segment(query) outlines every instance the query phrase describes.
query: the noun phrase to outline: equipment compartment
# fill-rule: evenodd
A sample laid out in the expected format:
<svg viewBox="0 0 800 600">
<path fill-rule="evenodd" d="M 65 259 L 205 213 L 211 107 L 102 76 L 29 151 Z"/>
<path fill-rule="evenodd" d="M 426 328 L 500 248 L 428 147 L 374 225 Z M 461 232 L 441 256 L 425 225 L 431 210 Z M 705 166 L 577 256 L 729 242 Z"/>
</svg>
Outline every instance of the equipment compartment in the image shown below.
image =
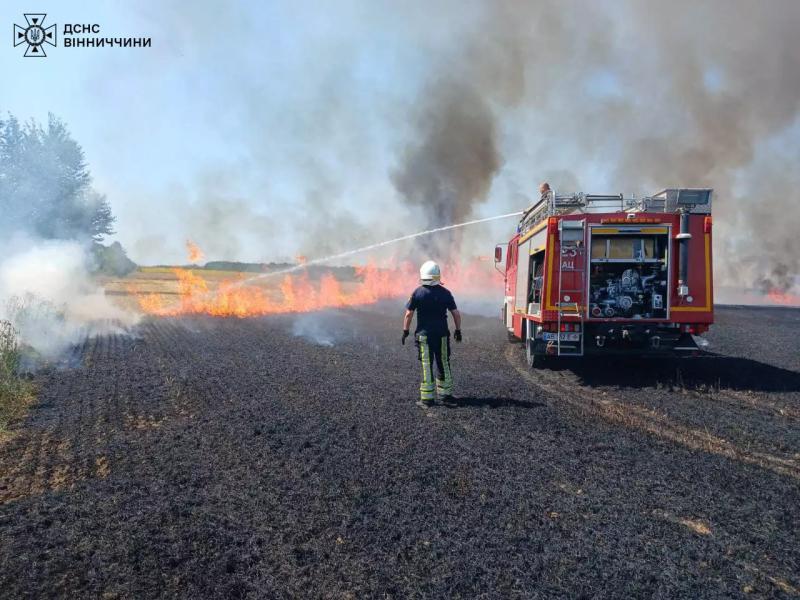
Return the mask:
<svg viewBox="0 0 800 600">
<path fill-rule="evenodd" d="M 667 319 L 668 299 L 668 259 L 669 237 L 665 227 L 663 234 L 643 234 L 639 232 L 591 235 L 591 264 L 589 280 L 589 318 Z"/>
</svg>

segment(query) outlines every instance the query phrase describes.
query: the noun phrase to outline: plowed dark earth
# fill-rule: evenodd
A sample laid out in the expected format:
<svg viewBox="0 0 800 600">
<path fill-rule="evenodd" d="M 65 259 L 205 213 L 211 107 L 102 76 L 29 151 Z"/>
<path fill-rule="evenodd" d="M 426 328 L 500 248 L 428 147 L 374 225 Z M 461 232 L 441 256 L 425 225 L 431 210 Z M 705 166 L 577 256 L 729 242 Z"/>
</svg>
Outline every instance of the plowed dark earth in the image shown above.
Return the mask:
<svg viewBox="0 0 800 600">
<path fill-rule="evenodd" d="M 398 314 L 374 310 L 248 320 L 199 318 L 149 321 L 133 336 L 94 338 L 74 350 L 71 367 L 38 374 L 40 403 L 0 446 L 0 597 L 154 597 L 495 598 L 663 598 L 794 597 L 800 594 L 800 310 L 721 308 L 707 356 L 691 361 L 600 361 L 529 373 L 521 347 L 509 344 L 497 319 L 466 317 L 464 344 L 453 347 L 458 406 L 423 410 L 414 405 L 419 373 L 412 346 L 399 345 Z"/>
</svg>

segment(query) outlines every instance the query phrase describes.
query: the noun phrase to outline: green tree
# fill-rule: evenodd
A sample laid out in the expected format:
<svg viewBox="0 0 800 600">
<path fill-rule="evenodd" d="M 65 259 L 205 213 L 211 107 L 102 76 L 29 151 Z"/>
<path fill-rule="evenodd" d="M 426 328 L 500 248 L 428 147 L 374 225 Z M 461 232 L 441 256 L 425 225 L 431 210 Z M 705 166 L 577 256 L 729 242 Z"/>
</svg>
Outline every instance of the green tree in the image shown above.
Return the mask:
<svg viewBox="0 0 800 600">
<path fill-rule="evenodd" d="M 26 208 L 24 202 L 20 201 L 19 189 L 25 178 L 21 176 L 23 170 L 25 143 L 25 134 L 18 120 L 10 114 L 7 121 L 0 121 L 0 210 L 4 216 L 5 223 L 13 227 L 18 227 L 24 219 Z"/>
<path fill-rule="evenodd" d="M 65 124 L 51 113 L 46 129 L 32 119 L 23 125 L 12 115 L 0 123 L 0 208 L 4 217 L 4 229 L 25 231 L 47 239 L 73 239 L 100 242 L 105 236 L 113 233 L 114 217 L 107 199 L 92 189 L 91 177 L 82 148 L 71 136 Z"/>
</svg>

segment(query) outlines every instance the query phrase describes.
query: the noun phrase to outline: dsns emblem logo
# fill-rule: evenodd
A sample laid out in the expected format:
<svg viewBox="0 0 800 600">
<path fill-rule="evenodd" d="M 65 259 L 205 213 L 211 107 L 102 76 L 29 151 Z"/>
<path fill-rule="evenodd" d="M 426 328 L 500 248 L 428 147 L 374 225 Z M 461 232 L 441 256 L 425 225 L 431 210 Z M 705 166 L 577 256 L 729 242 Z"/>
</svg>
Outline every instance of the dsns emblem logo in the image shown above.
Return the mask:
<svg viewBox="0 0 800 600">
<path fill-rule="evenodd" d="M 14 25 L 14 47 L 27 43 L 27 48 L 24 55 L 26 57 L 45 57 L 46 55 L 44 48 L 45 43 L 55 47 L 56 45 L 56 25 L 54 24 L 45 28 L 44 23 L 47 14 L 32 14 L 28 13 L 23 15 L 27 23 L 27 27 L 22 27 L 18 25 Z"/>
</svg>

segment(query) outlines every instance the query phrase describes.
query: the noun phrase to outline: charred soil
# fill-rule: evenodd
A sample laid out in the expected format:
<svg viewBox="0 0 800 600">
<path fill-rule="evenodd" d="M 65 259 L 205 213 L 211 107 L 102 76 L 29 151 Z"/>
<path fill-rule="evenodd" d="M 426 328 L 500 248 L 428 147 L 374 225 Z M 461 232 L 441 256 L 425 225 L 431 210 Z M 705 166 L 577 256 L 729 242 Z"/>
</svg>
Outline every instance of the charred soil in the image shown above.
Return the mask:
<svg viewBox="0 0 800 600">
<path fill-rule="evenodd" d="M 146 321 L 134 335 L 94 338 L 73 349 L 66 366 L 37 374 L 39 402 L 0 446 L 0 597 L 308 597 L 347 598 L 386 597 L 663 598 L 794 597 L 800 589 L 800 310 L 721 308 L 706 356 L 694 360 L 569 362 L 533 372 L 526 369 L 523 349 L 510 343 L 496 318 L 465 317 L 465 343 L 452 346 L 457 402 L 427 410 L 415 406 L 419 370 L 412 346 L 399 344 L 398 314 L 372 310 L 238 320 L 195 317 Z"/>
</svg>

